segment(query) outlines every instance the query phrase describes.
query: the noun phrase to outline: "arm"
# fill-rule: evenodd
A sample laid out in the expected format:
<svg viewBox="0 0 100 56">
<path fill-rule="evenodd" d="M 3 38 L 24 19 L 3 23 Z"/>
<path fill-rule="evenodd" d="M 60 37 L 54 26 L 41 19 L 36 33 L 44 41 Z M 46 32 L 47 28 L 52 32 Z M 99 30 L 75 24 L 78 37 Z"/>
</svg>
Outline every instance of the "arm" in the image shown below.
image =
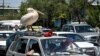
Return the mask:
<svg viewBox="0 0 100 56">
<path fill-rule="evenodd" d="M 26 55 L 31 56 L 33 55 L 34 51 L 35 50 L 31 50 L 27 52 Z"/>
</svg>

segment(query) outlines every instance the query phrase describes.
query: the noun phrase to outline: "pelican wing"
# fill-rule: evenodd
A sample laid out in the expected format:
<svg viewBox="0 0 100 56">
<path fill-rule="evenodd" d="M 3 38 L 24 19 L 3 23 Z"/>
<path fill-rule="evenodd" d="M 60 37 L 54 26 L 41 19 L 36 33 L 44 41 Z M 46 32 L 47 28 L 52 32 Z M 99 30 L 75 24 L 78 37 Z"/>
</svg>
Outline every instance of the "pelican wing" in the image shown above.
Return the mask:
<svg viewBox="0 0 100 56">
<path fill-rule="evenodd" d="M 21 21 L 22 25 L 27 26 L 27 25 L 31 25 L 36 22 L 39 16 L 37 12 L 33 11 L 35 12 L 28 13 L 23 16 L 22 15 Z"/>
</svg>

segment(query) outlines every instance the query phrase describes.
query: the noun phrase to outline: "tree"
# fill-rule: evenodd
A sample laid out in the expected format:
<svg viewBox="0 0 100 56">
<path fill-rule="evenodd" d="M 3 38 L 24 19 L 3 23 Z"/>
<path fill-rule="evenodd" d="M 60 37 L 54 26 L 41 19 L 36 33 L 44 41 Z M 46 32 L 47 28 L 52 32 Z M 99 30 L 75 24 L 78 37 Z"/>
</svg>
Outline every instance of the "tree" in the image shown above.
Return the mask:
<svg viewBox="0 0 100 56">
<path fill-rule="evenodd" d="M 75 0 L 70 0 L 70 2 L 69 6 L 70 10 L 69 10 L 71 14 L 71 19 L 77 21 L 81 22 L 80 21 L 80 20 L 85 18 L 85 13 L 87 12 L 85 12 L 87 4 L 87 0 L 77 0 L 79 1 Z"/>
<path fill-rule="evenodd" d="M 88 17 L 87 22 L 88 23 L 94 27 L 98 26 L 99 28 L 100 26 L 100 19 L 99 21 L 100 16 L 99 18 L 100 14 L 99 15 L 100 11 L 100 9 L 99 11 L 100 6 L 94 6 L 90 4 L 89 4 L 86 12 L 87 12 Z"/>
<path fill-rule="evenodd" d="M 27 2 L 26 3 L 22 3 L 20 8 L 21 14 L 22 15 L 26 13 L 25 9 L 28 7 L 32 7 L 37 10 L 41 11 L 46 14 L 43 16 L 40 15 L 39 20 L 38 21 L 42 19 L 42 20 L 45 19 L 46 19 L 47 23 L 46 21 L 47 26 L 53 27 L 53 23 L 52 22 L 58 18 L 63 19 L 61 18 L 66 19 L 69 17 L 68 9 L 67 5 L 68 6 L 65 2 L 65 0 L 27 0 Z"/>
<path fill-rule="evenodd" d="M 4 16 L 0 16 L 0 20 L 9 20 L 20 19 L 19 16 L 19 14 L 17 10 L 9 9 L 5 10 L 7 9 L 3 10 L 5 11 L 3 15 Z"/>
</svg>

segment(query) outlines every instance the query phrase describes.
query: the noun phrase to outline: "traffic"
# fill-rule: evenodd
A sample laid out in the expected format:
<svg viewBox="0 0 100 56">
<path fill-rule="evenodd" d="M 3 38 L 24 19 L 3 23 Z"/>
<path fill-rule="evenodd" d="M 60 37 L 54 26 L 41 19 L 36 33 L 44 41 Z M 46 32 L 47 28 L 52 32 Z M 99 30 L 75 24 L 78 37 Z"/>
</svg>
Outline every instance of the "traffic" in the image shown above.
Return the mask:
<svg viewBox="0 0 100 56">
<path fill-rule="evenodd" d="M 6 56 L 100 56 L 100 34 L 99 32 L 95 32 L 97 31 L 89 25 L 85 23 L 79 24 L 69 24 L 63 25 L 63 28 L 62 26 L 61 31 L 57 31 L 55 28 L 55 30 L 53 29 L 36 26 L 35 27 L 31 25 L 33 24 L 37 21 L 38 17 L 37 11 L 32 8 L 28 8 L 28 13 L 23 16 L 20 21 L 21 22 L 14 23 L 11 22 L 7 22 L 10 20 L 4 21 L 3 20 L 0 24 L 1 29 L 2 28 L 0 31 L 0 55 L 3 56 L 3 55 Z M 8 27 L 7 30 L 4 28 Z M 9 24 L 9 25 L 6 24 L 10 23 Z M 32 12 L 35 11 L 34 13 Z M 13 22 L 15 22 L 14 20 Z"/>
<path fill-rule="evenodd" d="M 100 55 L 99 50 L 100 48 L 98 42 L 99 44 L 99 38 L 96 38 L 95 41 L 87 40 L 87 38 L 82 35 L 79 34 L 74 32 L 58 31 L 52 31 L 52 33 L 50 29 L 47 30 L 47 28 L 45 32 L 44 29 L 43 30 L 44 32 L 38 33 L 40 32 L 36 32 L 22 31 L 15 31 L 9 32 L 5 31 L 7 32 L 2 32 L 0 40 L 0 43 L 3 43 L 1 44 L 0 45 L 0 53 L 3 54 L 5 54 L 7 56 L 13 56 L 11 55 L 18 56 L 24 56 L 28 55 L 26 54 L 30 49 L 33 45 L 31 44 L 34 43 L 34 47 L 33 51 L 34 49 L 34 54 L 31 55 L 36 56 L 67 56 L 65 55 L 71 56 L 69 55 L 76 56 L 96 56 Z M 63 45 L 61 44 L 63 41 L 67 41 L 68 43 L 66 44 L 65 42 Z M 37 43 L 38 48 L 35 45 L 37 42 L 38 44 Z M 22 44 L 25 42 L 27 44 Z M 3 40 L 4 38 L 6 40 Z M 19 49 L 23 48 L 22 49 L 22 50 Z M 37 49 L 38 49 L 39 49 L 38 52 Z M 2 37 L 3 39 L 1 39 Z M 1 51 L 2 49 L 2 53 Z M 94 44 L 95 43 L 97 44 Z M 67 45 L 68 44 L 70 45 Z M 25 45 L 27 46 L 24 46 Z M 63 49 L 64 48 L 66 49 Z M 35 50 L 36 49 L 36 52 Z"/>
</svg>

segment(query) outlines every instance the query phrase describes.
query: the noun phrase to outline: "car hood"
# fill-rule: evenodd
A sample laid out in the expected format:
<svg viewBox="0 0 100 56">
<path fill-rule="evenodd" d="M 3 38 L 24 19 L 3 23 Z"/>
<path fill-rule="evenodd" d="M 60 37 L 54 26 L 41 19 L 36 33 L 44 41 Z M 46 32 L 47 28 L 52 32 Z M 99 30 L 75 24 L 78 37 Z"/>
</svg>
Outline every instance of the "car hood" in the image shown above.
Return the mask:
<svg viewBox="0 0 100 56">
<path fill-rule="evenodd" d="M 6 46 L 6 41 L 0 41 L 0 45 L 2 46 Z"/>
<path fill-rule="evenodd" d="M 92 43 L 86 42 L 74 42 L 76 43 L 78 47 L 82 48 L 86 48 L 95 47 Z"/>
</svg>

